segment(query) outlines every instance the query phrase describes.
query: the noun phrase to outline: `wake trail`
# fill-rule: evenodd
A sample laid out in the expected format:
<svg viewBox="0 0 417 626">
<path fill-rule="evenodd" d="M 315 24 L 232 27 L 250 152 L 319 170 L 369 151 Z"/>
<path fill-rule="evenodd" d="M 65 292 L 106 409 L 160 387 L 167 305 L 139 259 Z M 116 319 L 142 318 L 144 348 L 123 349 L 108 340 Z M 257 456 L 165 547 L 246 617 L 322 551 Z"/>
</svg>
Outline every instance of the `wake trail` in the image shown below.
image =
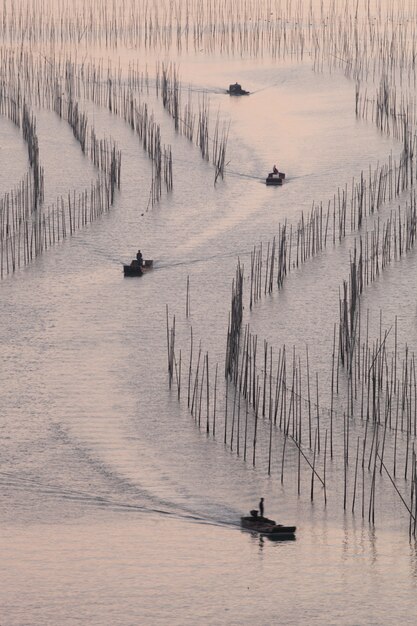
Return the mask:
<svg viewBox="0 0 417 626">
<path fill-rule="evenodd" d="M 172 262 L 166 261 L 158 263 L 155 269 L 157 270 L 173 268 L 178 267 L 185 267 L 200 263 L 205 263 L 208 261 L 221 259 L 228 258 L 233 258 L 237 256 L 245 256 L 251 254 L 252 250 L 241 250 L 228 253 L 217 254 L 211 255 L 207 255 L 193 259 L 189 259 L 181 261 L 176 261 Z"/>
<path fill-rule="evenodd" d="M 0 481 L 3 486 L 13 488 L 20 491 L 24 490 L 54 497 L 63 500 L 69 500 L 94 507 L 105 508 L 115 511 L 124 511 L 158 515 L 175 519 L 188 521 L 200 524 L 221 527 L 232 528 L 238 525 L 238 521 L 221 520 L 216 517 L 208 516 L 185 510 L 178 510 L 178 505 L 173 504 L 173 510 L 156 506 L 127 502 L 105 496 L 79 490 L 69 489 L 64 488 L 58 485 L 43 483 L 37 480 L 24 477 L 19 477 L 11 473 L 2 471 L 0 474 Z M 228 514 L 239 517 L 237 512 L 233 511 Z"/>
<path fill-rule="evenodd" d="M 237 171 L 226 168 L 225 173 L 236 177 L 243 178 L 251 179 L 259 181 L 264 181 L 265 178 L 260 176 L 249 174 L 242 172 Z"/>
<path fill-rule="evenodd" d="M 254 95 L 258 93 L 262 92 L 266 90 L 277 86 L 283 83 L 282 82 L 282 81 L 275 83 L 266 86 L 257 90 L 253 91 L 250 92 L 250 95 Z"/>
</svg>

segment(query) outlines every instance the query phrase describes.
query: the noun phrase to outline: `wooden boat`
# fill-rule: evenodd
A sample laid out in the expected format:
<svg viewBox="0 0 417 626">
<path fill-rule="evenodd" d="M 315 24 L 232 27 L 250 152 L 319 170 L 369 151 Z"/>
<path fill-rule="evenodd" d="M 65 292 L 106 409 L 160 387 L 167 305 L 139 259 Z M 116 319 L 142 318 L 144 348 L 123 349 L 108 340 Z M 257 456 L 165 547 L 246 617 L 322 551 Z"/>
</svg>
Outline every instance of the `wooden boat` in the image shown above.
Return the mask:
<svg viewBox="0 0 417 626">
<path fill-rule="evenodd" d="M 266 185 L 273 185 L 277 186 L 278 185 L 282 185 L 285 178 L 285 173 L 281 172 L 277 172 L 279 173 L 269 173 L 266 179 Z"/>
<path fill-rule="evenodd" d="M 249 95 L 250 93 L 249 91 L 243 90 L 240 84 L 237 83 L 229 85 L 229 89 L 227 91 L 228 94 L 232 96 L 236 96 Z"/>
<path fill-rule="evenodd" d="M 153 264 L 153 260 L 144 260 L 141 268 L 137 260 L 138 259 L 133 259 L 130 265 L 123 264 L 124 276 L 131 277 L 137 276 L 141 276 L 152 268 Z"/>
<path fill-rule="evenodd" d="M 264 536 L 267 536 L 271 538 L 293 538 L 296 530 L 296 526 L 289 526 L 278 524 L 273 520 L 263 517 L 258 516 L 257 511 L 251 511 L 251 516 L 241 517 L 241 525 L 245 528 L 256 532 Z"/>
</svg>

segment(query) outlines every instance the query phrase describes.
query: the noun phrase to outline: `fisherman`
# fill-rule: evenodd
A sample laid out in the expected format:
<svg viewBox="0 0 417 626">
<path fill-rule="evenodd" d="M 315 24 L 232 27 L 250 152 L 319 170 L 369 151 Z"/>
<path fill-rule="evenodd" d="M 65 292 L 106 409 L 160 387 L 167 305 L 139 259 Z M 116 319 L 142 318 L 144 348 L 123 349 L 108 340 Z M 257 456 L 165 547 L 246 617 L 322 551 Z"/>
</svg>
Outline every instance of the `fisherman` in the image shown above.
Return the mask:
<svg viewBox="0 0 417 626">
<path fill-rule="evenodd" d="M 259 503 L 259 507 L 260 517 L 263 518 L 264 516 L 264 499 L 262 496 Z"/>
<path fill-rule="evenodd" d="M 136 257 L 139 267 L 142 268 L 143 264 L 143 257 L 141 251 L 142 250 L 138 250 Z"/>
<path fill-rule="evenodd" d="M 273 174 L 278 174 L 279 172 L 275 164 L 273 167 Z"/>
</svg>

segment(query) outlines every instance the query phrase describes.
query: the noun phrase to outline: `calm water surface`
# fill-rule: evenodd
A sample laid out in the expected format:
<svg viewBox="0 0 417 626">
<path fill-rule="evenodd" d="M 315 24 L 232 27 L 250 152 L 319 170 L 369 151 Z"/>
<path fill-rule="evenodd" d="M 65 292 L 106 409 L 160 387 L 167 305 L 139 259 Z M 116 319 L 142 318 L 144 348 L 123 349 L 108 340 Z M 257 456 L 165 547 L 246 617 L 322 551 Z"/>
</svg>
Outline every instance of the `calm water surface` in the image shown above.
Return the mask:
<svg viewBox="0 0 417 626">
<path fill-rule="evenodd" d="M 415 588 L 416 554 L 404 541 L 382 532 L 378 537 L 363 528 L 334 528 L 322 522 L 320 530 L 302 525 L 299 539 L 294 542 L 270 542 L 233 528 L 162 518 L 153 514 L 107 511 L 97 511 L 94 518 L 56 524 L 31 523 L 29 528 L 18 525 L 4 529 L 2 577 L 7 592 L 4 596 L 3 607 L 9 617 L 5 623 L 16 624 L 29 623 L 112 623 L 237 624 L 257 621 L 263 624 L 302 623 L 307 620 L 315 624 L 387 624 L 389 614 L 399 623 L 413 624 L 410 600 Z"/>
<path fill-rule="evenodd" d="M 270 241 L 285 220 L 293 224 L 316 203 L 324 204 L 363 170 L 400 153 L 401 145 L 354 116 L 355 85 L 340 74 L 314 73 L 309 62 L 183 55 L 177 61 L 184 86 L 209 93 L 212 114 L 230 122 L 226 178 L 214 186 L 214 170 L 185 138 L 177 135 L 153 88 L 146 97 L 161 127 L 164 142 L 173 148 L 174 191 L 148 209 L 151 167 L 137 138 L 119 118 L 87 102 L 85 107 L 98 135 L 116 138 L 122 151 L 122 188 L 110 213 L 0 283 L 2 366 L 0 392 L 0 535 L 1 555 L 0 623 L 6 625 L 41 624 L 415 624 L 417 556 L 415 543 L 409 540 L 407 512 L 384 474 L 377 474 L 376 525 L 368 524 L 368 493 L 363 517 L 359 495 L 354 516 L 351 511 L 352 482 L 345 514 L 342 505 L 343 424 L 339 423 L 337 451 L 327 470 L 332 483 L 326 505 L 318 484 L 311 503 L 311 471 L 305 471 L 297 492 L 297 452 L 290 450 L 285 480 L 281 483 L 281 456 L 276 449 L 270 478 L 266 472 L 268 424 L 261 424 L 257 467 L 224 444 L 221 429 L 214 439 L 187 411 L 185 381 L 180 403 L 167 381 L 166 306 L 176 319 L 176 342 L 187 371 L 192 326 L 194 339 L 218 366 L 222 379 L 232 281 L 239 258 L 248 279 L 252 246 Z M 245 323 L 277 352 L 283 344 L 303 354 L 308 344 L 311 368 L 329 383 L 334 323 L 338 314 L 340 284 L 347 275 L 352 235 L 290 274 L 284 289 L 259 303 L 251 312 L 245 299 Z M 69 127 L 48 110 L 35 110 L 42 165 L 45 169 L 45 203 L 72 189 L 83 189 L 94 177 L 94 168 L 82 155 Z M 413 251 L 364 292 L 364 307 L 371 311 L 377 329 L 381 307 L 388 327 L 398 315 L 399 344 L 415 349 L 417 337 L 416 257 Z M 296 541 L 272 542 L 239 529 L 239 517 L 257 504 L 260 494 L 266 498 L 266 513 L 280 522 L 298 525 Z M 25 148 L 17 130 L 3 117 L 0 180 L 4 194 L 27 169 Z M 139 280 L 124 280 L 121 267 L 139 248 L 156 263 L 153 272 Z M 274 162 L 288 175 L 283 188 L 267 188 L 262 181 Z M 235 79 L 252 92 L 250 98 L 232 99 L 222 92 Z M 190 282 L 191 316 L 185 317 L 187 276 Z M 322 383 L 323 408 L 329 406 L 328 384 Z M 148 54 L 149 74 L 154 80 L 155 54 Z M 219 425 L 224 411 L 224 390 L 219 392 Z M 357 420 L 351 427 L 363 436 L 363 425 Z M 411 486 L 402 480 L 400 487 L 407 495 Z"/>
</svg>

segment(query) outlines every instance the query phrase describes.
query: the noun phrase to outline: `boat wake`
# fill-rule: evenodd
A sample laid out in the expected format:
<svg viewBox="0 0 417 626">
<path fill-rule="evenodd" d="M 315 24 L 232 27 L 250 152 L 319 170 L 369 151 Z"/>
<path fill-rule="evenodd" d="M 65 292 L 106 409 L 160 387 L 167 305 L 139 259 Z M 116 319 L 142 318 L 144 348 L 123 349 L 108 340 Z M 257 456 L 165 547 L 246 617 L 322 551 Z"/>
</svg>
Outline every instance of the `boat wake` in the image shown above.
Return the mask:
<svg viewBox="0 0 417 626">
<path fill-rule="evenodd" d="M 108 509 L 114 512 L 120 511 L 150 515 L 157 515 L 199 524 L 229 528 L 239 527 L 239 516 L 236 511 L 225 513 L 225 517 L 230 516 L 231 519 L 219 519 L 218 515 L 212 516 L 202 513 L 198 513 L 191 510 L 182 510 L 175 504 L 165 503 L 161 506 L 156 506 L 151 503 L 128 502 L 111 497 L 76 489 L 69 489 L 57 484 L 46 483 L 38 480 L 26 477 L 20 477 L 10 472 L 2 471 L 0 475 L 0 484 L 3 490 L 8 488 L 14 490 L 33 493 L 39 496 L 45 496 L 89 506 L 95 508 Z"/>
<path fill-rule="evenodd" d="M 158 262 L 154 267 L 154 269 L 168 269 L 180 267 L 185 267 L 200 263 L 206 263 L 211 260 L 216 260 L 224 258 L 236 258 L 241 256 L 250 255 L 252 251 L 250 250 L 238 250 L 228 253 L 217 254 L 211 255 L 206 255 L 203 257 L 199 257 L 192 259 L 188 259 L 180 261 L 173 261 L 167 260 Z"/>
<path fill-rule="evenodd" d="M 225 171 L 228 175 L 234 176 L 239 178 L 243 178 L 263 181 L 265 179 L 257 175 L 246 174 L 246 173 L 236 171 L 226 168 Z"/>
</svg>

